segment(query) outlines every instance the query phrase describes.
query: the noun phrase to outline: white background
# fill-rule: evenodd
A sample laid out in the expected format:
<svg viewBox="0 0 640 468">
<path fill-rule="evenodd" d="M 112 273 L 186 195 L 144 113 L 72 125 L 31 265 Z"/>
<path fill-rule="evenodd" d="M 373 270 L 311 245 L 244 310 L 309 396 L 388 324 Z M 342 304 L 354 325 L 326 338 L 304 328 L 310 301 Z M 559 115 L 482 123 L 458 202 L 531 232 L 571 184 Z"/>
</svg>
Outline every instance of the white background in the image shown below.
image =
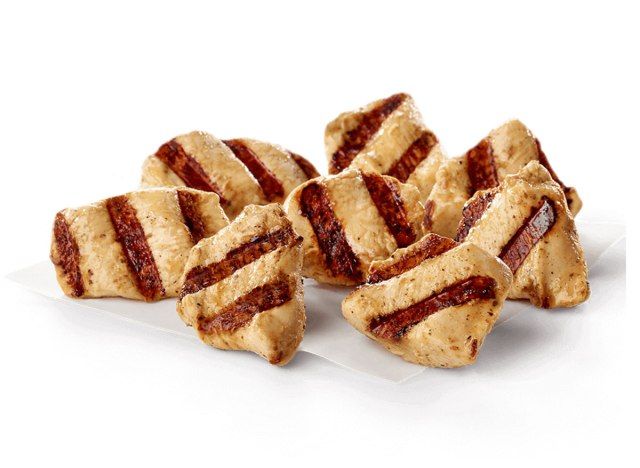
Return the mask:
<svg viewBox="0 0 640 468">
<path fill-rule="evenodd" d="M 55 2 L 2 4 L 0 8 L 0 117 L 2 176 L 1 274 L 47 257 L 50 225 L 56 211 L 136 188 L 142 160 L 168 138 L 197 128 L 225 138 L 247 136 L 276 142 L 311 158 L 324 173 L 323 126 L 340 112 L 401 90 L 413 94 L 426 120 L 450 155 L 458 155 L 508 118 L 518 117 L 534 130 L 563 182 L 577 186 L 585 204 L 581 219 L 624 222 L 638 160 L 638 56 L 638 16 L 629 3 L 521 5 L 509 2 L 489 4 L 361 3 L 222 4 L 177 2 L 173 5 L 108 2 L 101 6 Z M 610 283 L 613 299 L 596 314 L 580 314 L 580 310 L 532 314 L 507 323 L 488 338 L 476 366 L 454 371 L 430 370 L 405 384 L 395 385 L 347 371 L 304 353 L 282 370 L 245 353 L 220 352 L 171 336 L 95 314 L 81 315 L 1 281 L 2 294 L 0 412 L 2 466 L 102 466 L 270 463 L 307 465 L 333 458 L 340 461 L 466 465 L 547 465 L 621 461 L 630 456 L 637 424 L 637 314 L 624 313 L 624 282 Z"/>
</svg>

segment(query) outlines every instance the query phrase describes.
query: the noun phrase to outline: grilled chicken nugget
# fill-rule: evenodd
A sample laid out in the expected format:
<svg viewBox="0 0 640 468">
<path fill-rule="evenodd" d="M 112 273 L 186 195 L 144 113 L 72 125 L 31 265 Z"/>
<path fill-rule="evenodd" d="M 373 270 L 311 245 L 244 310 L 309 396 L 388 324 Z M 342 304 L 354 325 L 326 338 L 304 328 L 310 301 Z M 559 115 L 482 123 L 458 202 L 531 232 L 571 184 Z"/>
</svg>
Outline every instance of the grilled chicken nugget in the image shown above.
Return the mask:
<svg viewBox="0 0 640 468">
<path fill-rule="evenodd" d="M 143 166 L 142 186 L 186 186 L 217 193 L 228 216 L 232 219 L 246 206 L 250 204 L 264 205 L 273 202 L 281 203 L 296 186 L 318 175 L 312 164 L 301 156 L 269 143 L 248 139 L 220 140 L 204 132 L 192 132 L 177 137 L 162 145 L 155 154 L 147 158 Z"/>
<path fill-rule="evenodd" d="M 228 224 L 228 219 L 221 208 L 217 194 L 186 188 L 157 188 L 132 192 L 79 208 L 62 210 L 55 216 L 50 257 L 55 265 L 58 281 L 65 294 L 74 297 L 94 297 L 115 296 L 150 301 L 178 295 L 181 275 L 190 250 L 200 239 L 213 235 Z"/>
<path fill-rule="evenodd" d="M 363 283 L 368 267 L 372 261 L 386 258 L 399 247 L 405 247 L 419 239 L 423 233 L 422 221 L 424 214 L 419 191 L 412 185 L 400 183 L 392 177 L 350 169 L 338 175 L 312 180 L 295 189 L 285 203 L 285 208 L 295 228 L 304 238 L 303 244 L 304 258 L 303 275 L 324 283 L 339 285 L 354 285 Z"/>
<path fill-rule="evenodd" d="M 397 250 L 390 259 L 372 263 L 367 284 L 359 287 L 346 297 L 342 305 L 343 316 L 356 329 L 384 346 L 390 351 L 413 363 L 435 367 L 457 367 L 474 363 L 484 340 L 498 317 L 512 281 L 512 274 L 504 263 L 471 243 L 461 243 L 433 234 L 428 234 L 422 239 L 408 248 Z"/>
<path fill-rule="evenodd" d="M 588 273 L 581 244 L 562 187 L 557 184 L 547 170 L 536 161 L 532 161 L 516 174 L 507 176 L 498 188 L 479 192 L 465 205 L 463 218 L 458 229 L 457 239 L 471 242 L 499 257 L 509 266 L 514 275 L 514 281 L 509 295 L 510 299 L 527 299 L 534 305 L 546 308 L 571 307 L 585 301 L 589 295 Z"/>
<path fill-rule="evenodd" d="M 327 125 L 325 132 L 325 144 L 329 165 L 329 174 L 336 174 L 349 167 L 392 176 L 403 182 L 413 184 L 421 191 L 423 201 L 427 198 L 435 181 L 435 174 L 444 157 L 437 138 L 434 133 L 425 126 L 412 98 L 408 95 L 401 93 L 373 102 L 362 108 L 355 111 L 343 113 Z"/>
<path fill-rule="evenodd" d="M 436 174 L 436 182 L 425 204 L 427 215 L 425 223 L 428 230 L 449 237 L 453 237 L 462 215 L 462 208 L 467 200 L 477 191 L 496 187 L 507 175 L 516 173 L 531 161 L 538 161 L 548 169 L 552 176 L 562 187 L 571 210 L 574 215 L 580 210 L 582 203 L 575 189 L 564 186 L 552 170 L 545 155 L 542 151 L 539 143 L 527 127 L 517 120 L 512 120 L 494 130 L 463 156 L 448 160 L 441 165 Z"/>
<path fill-rule="evenodd" d="M 182 289 L 177 306 L 178 313 L 184 322 L 194 327 L 202 341 L 217 348 L 254 351 L 273 364 L 284 365 L 293 357 L 302 338 L 305 326 L 305 314 L 301 273 L 302 261 L 301 238 L 296 234 L 280 205 L 272 204 L 265 206 L 250 205 L 227 227 L 212 237 L 202 241 L 191 251 L 185 270 Z"/>
</svg>

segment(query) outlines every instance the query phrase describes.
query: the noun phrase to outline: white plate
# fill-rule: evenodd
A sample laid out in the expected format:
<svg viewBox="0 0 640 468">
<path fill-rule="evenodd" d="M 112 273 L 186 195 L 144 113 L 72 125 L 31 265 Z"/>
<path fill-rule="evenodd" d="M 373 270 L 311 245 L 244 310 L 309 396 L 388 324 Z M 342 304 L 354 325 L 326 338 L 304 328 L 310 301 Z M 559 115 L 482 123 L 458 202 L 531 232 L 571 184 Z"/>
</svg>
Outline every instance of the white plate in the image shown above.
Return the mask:
<svg viewBox="0 0 640 468">
<path fill-rule="evenodd" d="M 355 330 L 342 318 L 339 305 L 350 289 L 326 286 L 307 279 L 305 283 L 305 300 L 307 319 L 307 327 L 300 351 L 314 354 L 344 367 L 396 382 L 401 382 L 424 371 L 424 367 L 405 362 Z M 154 303 L 148 303 L 116 298 L 94 299 L 72 299 L 64 296 L 58 286 L 52 264 L 48 261 L 44 261 L 9 274 L 8 278 L 44 296 L 62 301 L 79 310 L 99 310 L 110 313 L 120 318 L 137 322 L 171 333 L 186 336 L 198 341 L 194 331 L 184 325 L 175 312 L 175 300 L 169 299 Z M 593 269 L 604 252 L 626 236 L 624 225 L 599 223 L 578 223 L 579 232 L 589 267 Z M 502 311 L 496 327 L 525 310 L 535 308 L 523 302 L 508 301 Z M 579 307 L 587 308 L 595 299 L 594 294 L 599 294 L 600 288 L 592 288 L 592 299 Z M 596 274 L 595 281 L 605 281 L 604 277 Z"/>
</svg>

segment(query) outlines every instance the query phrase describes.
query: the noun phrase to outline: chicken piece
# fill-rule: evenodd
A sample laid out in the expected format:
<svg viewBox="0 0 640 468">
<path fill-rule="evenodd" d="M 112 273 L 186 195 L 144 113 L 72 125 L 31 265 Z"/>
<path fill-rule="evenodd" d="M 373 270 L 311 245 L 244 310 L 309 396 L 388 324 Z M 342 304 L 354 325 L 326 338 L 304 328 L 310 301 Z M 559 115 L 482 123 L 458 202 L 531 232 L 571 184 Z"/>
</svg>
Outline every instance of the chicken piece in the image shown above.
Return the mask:
<svg viewBox="0 0 640 468">
<path fill-rule="evenodd" d="M 392 176 L 403 182 L 415 185 L 422 193 L 422 200 L 426 200 L 435 182 L 436 171 L 444 159 L 437 137 L 422 123 L 422 118 L 411 97 L 406 94 L 397 94 L 384 99 L 376 101 L 356 111 L 343 113 L 327 125 L 325 132 L 325 145 L 328 158 L 330 174 L 336 174 L 349 167 Z"/>
<path fill-rule="evenodd" d="M 161 146 L 156 153 L 148 158 L 143 165 L 142 180 L 142 187 L 161 186 L 187 186 L 198 189 L 217 193 L 220 197 L 222 205 L 228 216 L 232 219 L 247 205 L 252 204 L 264 205 L 273 202 L 282 203 L 288 194 L 300 184 L 319 175 L 311 163 L 301 156 L 269 143 L 247 139 L 219 140 L 205 132 L 192 132 L 177 137 Z"/>
<path fill-rule="evenodd" d="M 58 281 L 64 293 L 70 297 L 87 298 L 116 296 L 149 301 L 178 296 L 180 287 L 180 279 L 190 250 L 200 239 L 213 235 L 228 224 L 228 220 L 221 207 L 217 194 L 186 188 L 156 188 L 127 193 L 76 209 L 65 209 L 56 214 L 54 223 L 51 250 L 51 259 L 55 266 Z"/>
<path fill-rule="evenodd" d="M 202 241 L 192 249 L 185 270 L 182 289 L 177 306 L 178 313 L 185 323 L 194 327 L 202 341 L 217 348 L 254 351 L 273 364 L 283 365 L 290 361 L 302 339 L 305 326 L 305 314 L 301 274 L 302 260 L 302 238 L 297 235 L 279 204 L 264 206 L 250 205 L 227 227 L 214 236 Z"/>
<path fill-rule="evenodd" d="M 338 175 L 311 180 L 294 190 L 285 203 L 285 208 L 297 232 L 303 236 L 304 263 L 303 275 L 324 283 L 339 285 L 357 285 L 364 281 L 366 271 L 372 261 L 386 258 L 399 247 L 409 246 L 423 235 L 423 224 L 424 210 L 420 200 L 420 193 L 414 186 L 400 183 L 392 177 L 350 169 Z"/>
<path fill-rule="evenodd" d="M 496 187 L 507 175 L 516 173 L 531 161 L 539 161 L 562 187 L 571 210 L 574 215 L 580 210 L 582 203 L 575 189 L 564 186 L 552 170 L 546 157 L 542 151 L 538 141 L 520 121 L 512 120 L 494 130 L 463 156 L 448 160 L 441 165 L 436 174 L 436 182 L 425 205 L 427 215 L 425 222 L 427 230 L 449 237 L 453 237 L 462 215 L 462 208 L 466 202 L 476 191 Z"/>
<path fill-rule="evenodd" d="M 468 201 L 463 210 L 464 215 L 455 239 L 469 241 L 502 259 L 510 268 L 514 275 L 514 281 L 509 294 L 510 299 L 527 299 L 534 305 L 546 308 L 571 307 L 585 301 L 589 295 L 588 274 L 583 251 L 562 187 L 554 181 L 547 169 L 536 161 L 532 161 L 515 175 L 506 176 L 498 188 L 478 192 Z"/>
<path fill-rule="evenodd" d="M 372 263 L 366 285 L 360 286 L 345 298 L 342 304 L 343 317 L 356 329 L 384 346 L 390 351 L 413 363 L 435 367 L 458 367 L 473 363 L 485 338 L 498 318 L 512 281 L 511 271 L 503 262 L 469 242 L 459 244 L 451 239 L 428 233 L 423 239 L 407 248 L 396 251 L 389 259 Z"/>
</svg>

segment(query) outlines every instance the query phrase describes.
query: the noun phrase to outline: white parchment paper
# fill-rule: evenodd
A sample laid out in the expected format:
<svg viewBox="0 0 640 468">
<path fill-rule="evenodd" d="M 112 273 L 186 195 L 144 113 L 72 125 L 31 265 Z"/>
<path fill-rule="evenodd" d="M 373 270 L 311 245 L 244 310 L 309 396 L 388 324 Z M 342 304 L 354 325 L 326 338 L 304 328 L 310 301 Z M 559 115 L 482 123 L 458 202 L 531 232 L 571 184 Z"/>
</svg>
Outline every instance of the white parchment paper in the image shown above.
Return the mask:
<svg viewBox="0 0 640 468">
<path fill-rule="evenodd" d="M 306 278 L 305 283 L 305 300 L 307 319 L 307 327 L 300 351 L 317 355 L 343 367 L 373 375 L 391 381 L 400 382 L 423 372 L 423 367 L 405 362 L 355 330 L 342 318 L 340 307 L 342 300 L 351 289 L 326 286 Z M 8 278 L 33 291 L 47 297 L 64 302 L 82 314 L 95 310 L 107 312 L 122 319 L 138 322 L 160 330 L 188 337 L 198 342 L 195 332 L 180 320 L 175 311 L 175 298 L 149 304 L 137 301 L 116 298 L 94 299 L 72 299 L 64 296 L 58 286 L 51 261 L 44 261 L 9 274 Z M 593 268 L 606 250 L 625 237 L 624 225 L 604 223 L 578 223 L 578 229 L 589 267 Z M 535 308 L 523 302 L 508 301 L 502 311 L 496 327 L 520 313 Z M 589 307 L 588 302 L 579 307 Z"/>
</svg>

